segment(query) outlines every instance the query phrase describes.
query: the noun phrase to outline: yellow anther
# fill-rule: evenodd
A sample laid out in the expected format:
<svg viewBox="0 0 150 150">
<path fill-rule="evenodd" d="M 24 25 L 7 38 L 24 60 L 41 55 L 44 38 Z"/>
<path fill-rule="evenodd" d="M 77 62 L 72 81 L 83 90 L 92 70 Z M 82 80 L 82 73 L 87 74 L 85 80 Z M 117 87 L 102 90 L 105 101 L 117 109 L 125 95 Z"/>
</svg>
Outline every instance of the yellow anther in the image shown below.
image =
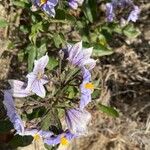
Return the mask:
<svg viewBox="0 0 150 150">
<path fill-rule="evenodd" d="M 93 90 L 94 88 L 94 84 L 93 84 L 89 82 L 90 83 L 87 83 L 83 86 L 87 89 Z"/>
<path fill-rule="evenodd" d="M 48 1 L 46 0 L 40 0 L 40 5 L 42 5 L 46 3 Z"/>
<path fill-rule="evenodd" d="M 62 137 L 60 141 L 60 144 L 64 146 L 68 145 L 69 143 L 68 139 L 64 137 Z"/>
<path fill-rule="evenodd" d="M 39 134 L 35 134 L 33 137 L 35 141 L 38 141 L 40 139 L 40 135 Z"/>
</svg>

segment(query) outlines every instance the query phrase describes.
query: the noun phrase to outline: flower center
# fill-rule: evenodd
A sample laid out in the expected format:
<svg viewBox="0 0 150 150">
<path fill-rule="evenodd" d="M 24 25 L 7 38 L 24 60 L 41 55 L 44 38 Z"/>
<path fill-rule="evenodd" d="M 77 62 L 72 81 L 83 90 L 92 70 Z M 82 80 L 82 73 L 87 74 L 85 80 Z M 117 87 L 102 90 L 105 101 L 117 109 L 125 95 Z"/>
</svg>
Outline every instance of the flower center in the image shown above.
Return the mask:
<svg viewBox="0 0 150 150">
<path fill-rule="evenodd" d="M 37 77 L 38 81 L 39 80 L 43 77 L 43 73 L 42 72 L 38 72 Z"/>
<path fill-rule="evenodd" d="M 69 144 L 69 142 L 67 138 L 63 137 L 62 137 L 60 141 L 60 144 L 64 145 L 64 146 Z"/>
<path fill-rule="evenodd" d="M 83 86 L 87 89 L 93 90 L 94 88 L 94 84 L 93 84 L 89 82 L 90 83 L 87 83 Z"/>
<path fill-rule="evenodd" d="M 39 134 L 35 134 L 33 137 L 35 141 L 38 141 L 40 139 L 40 135 Z"/>
<path fill-rule="evenodd" d="M 46 0 L 40 0 L 40 5 L 42 5 L 46 3 L 48 1 Z"/>
</svg>

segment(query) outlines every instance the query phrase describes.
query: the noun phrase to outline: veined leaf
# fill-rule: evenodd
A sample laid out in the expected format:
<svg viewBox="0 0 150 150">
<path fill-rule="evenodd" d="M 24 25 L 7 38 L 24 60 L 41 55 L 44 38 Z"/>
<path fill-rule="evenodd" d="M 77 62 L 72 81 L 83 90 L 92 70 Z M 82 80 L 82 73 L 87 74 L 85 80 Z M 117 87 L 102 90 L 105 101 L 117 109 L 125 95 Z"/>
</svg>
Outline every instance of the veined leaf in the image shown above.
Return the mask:
<svg viewBox="0 0 150 150">
<path fill-rule="evenodd" d="M 101 111 L 105 113 L 110 116 L 115 117 L 119 117 L 119 114 L 116 109 L 115 109 L 111 107 L 106 106 L 101 104 L 99 104 L 98 107 L 100 110 Z"/>
</svg>

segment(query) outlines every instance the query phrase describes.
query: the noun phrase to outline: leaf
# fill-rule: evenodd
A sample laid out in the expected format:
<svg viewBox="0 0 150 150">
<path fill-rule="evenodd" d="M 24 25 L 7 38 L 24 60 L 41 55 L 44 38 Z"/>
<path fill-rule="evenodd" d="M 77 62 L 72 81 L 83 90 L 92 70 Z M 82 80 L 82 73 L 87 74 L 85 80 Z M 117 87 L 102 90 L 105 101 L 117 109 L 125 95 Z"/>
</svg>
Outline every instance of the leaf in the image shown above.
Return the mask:
<svg viewBox="0 0 150 150">
<path fill-rule="evenodd" d="M 42 117 L 46 111 L 45 107 L 44 106 L 40 106 L 42 107 L 34 108 L 32 112 L 33 113 L 27 114 L 27 118 L 30 120 L 33 120 L 31 119 Z"/>
<path fill-rule="evenodd" d="M 94 49 L 93 50 L 93 56 L 99 56 L 97 57 L 109 55 L 113 54 L 113 51 L 105 46 L 101 45 L 95 45 Z"/>
<path fill-rule="evenodd" d="M 42 22 L 39 22 L 37 23 L 33 25 L 32 24 L 31 32 L 29 36 L 30 41 L 34 43 L 35 44 L 36 44 L 36 40 L 39 32 L 42 31 L 43 31 L 43 26 Z"/>
<path fill-rule="evenodd" d="M 48 150 L 57 150 L 58 148 L 58 146 L 54 146 L 56 147 L 50 145 L 44 144 L 45 148 Z"/>
<path fill-rule="evenodd" d="M 13 5 L 15 5 L 15 6 L 24 8 L 27 7 L 27 3 L 23 1 L 17 1 L 13 0 Z"/>
<path fill-rule="evenodd" d="M 87 3 L 84 8 L 83 10 L 84 14 L 88 21 L 90 21 L 92 24 L 93 20 L 93 17 L 89 6 L 88 3 Z"/>
<path fill-rule="evenodd" d="M 20 147 L 26 146 L 32 143 L 33 137 L 31 136 L 25 136 L 15 135 L 13 139 L 9 142 L 9 144 L 12 148 L 16 148 L 22 146 Z"/>
<path fill-rule="evenodd" d="M 119 114 L 116 109 L 115 109 L 111 107 L 106 106 L 101 104 L 99 104 L 98 107 L 100 110 L 110 116 L 115 117 L 119 117 Z"/>
<path fill-rule="evenodd" d="M 135 25 L 131 24 L 128 24 L 123 30 L 124 35 L 125 35 L 129 38 L 135 38 L 141 34 L 140 30 L 137 28 L 133 26 Z"/>
<path fill-rule="evenodd" d="M 57 65 L 58 67 L 58 61 L 53 57 L 49 57 L 49 61 L 47 66 L 45 67 L 49 70 L 53 70 Z"/>
<path fill-rule="evenodd" d="M 84 14 L 88 21 L 89 20 L 92 24 L 93 22 L 96 18 L 97 13 L 96 11 L 97 9 L 96 8 L 97 4 L 96 6 L 96 1 L 90 0 L 86 0 L 85 3 L 83 10 Z"/>
<path fill-rule="evenodd" d="M 38 59 L 45 55 L 45 54 L 47 50 L 46 43 L 42 44 L 38 49 L 37 47 L 37 59 Z"/>
<path fill-rule="evenodd" d="M 54 43 L 57 48 L 60 48 L 60 46 L 63 42 L 65 40 L 61 38 L 63 37 L 59 35 L 61 34 L 56 34 L 58 33 L 54 34 L 53 39 Z"/>
<path fill-rule="evenodd" d="M 8 26 L 8 22 L 4 19 L 0 18 L 0 28 L 4 28 Z"/>
<path fill-rule="evenodd" d="M 34 61 L 36 57 L 36 47 L 31 45 L 30 44 L 27 48 L 28 56 L 28 72 L 31 72 L 33 67 Z"/>
<path fill-rule="evenodd" d="M 60 133 L 58 132 L 62 130 L 62 128 L 61 123 L 59 117 L 58 118 L 58 113 L 57 109 L 51 108 L 51 110 L 49 110 L 49 111 L 44 118 L 41 123 L 41 127 L 43 130 L 47 130 L 51 129 L 51 131 L 57 134 Z"/>
<path fill-rule="evenodd" d="M 4 133 L 10 131 L 13 127 L 9 120 L 2 120 L 4 121 L 0 121 L 0 133 Z"/>
<path fill-rule="evenodd" d="M 67 89 L 68 98 L 72 99 L 73 98 L 75 97 L 77 91 L 76 91 L 75 87 L 71 86 L 70 85 Z"/>
</svg>

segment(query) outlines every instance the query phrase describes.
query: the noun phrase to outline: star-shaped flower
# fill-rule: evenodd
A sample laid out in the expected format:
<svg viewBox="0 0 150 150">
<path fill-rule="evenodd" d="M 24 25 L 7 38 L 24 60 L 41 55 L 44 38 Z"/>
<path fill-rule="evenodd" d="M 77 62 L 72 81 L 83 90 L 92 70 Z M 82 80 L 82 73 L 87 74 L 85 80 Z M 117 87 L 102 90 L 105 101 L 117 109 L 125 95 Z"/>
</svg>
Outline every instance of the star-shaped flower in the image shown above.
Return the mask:
<svg viewBox="0 0 150 150">
<path fill-rule="evenodd" d="M 90 48 L 84 49 L 86 48 L 82 48 L 82 42 L 83 41 L 79 42 L 74 45 L 72 45 L 68 44 L 67 46 L 68 58 L 67 58 L 71 64 L 77 66 L 81 68 L 85 66 L 87 68 L 90 70 L 94 68 L 96 64 L 96 60 L 95 60 L 89 57 L 92 55 L 93 48 L 92 47 Z"/>
<path fill-rule="evenodd" d="M 34 65 L 34 67 L 33 72 L 32 72 L 27 75 L 28 81 L 26 89 L 27 91 L 31 91 L 32 92 L 43 98 L 44 98 L 46 93 L 45 89 L 43 85 L 47 83 L 48 83 L 48 81 L 47 77 L 44 73 L 45 68 L 48 63 L 49 59 L 48 55 L 46 53 L 46 55 L 37 60 L 35 60 Z"/>
<path fill-rule="evenodd" d="M 55 9 L 54 9 L 58 2 L 58 0 L 32 0 L 34 5 L 38 7 L 39 7 L 48 14 L 53 17 L 55 16 Z"/>
</svg>

